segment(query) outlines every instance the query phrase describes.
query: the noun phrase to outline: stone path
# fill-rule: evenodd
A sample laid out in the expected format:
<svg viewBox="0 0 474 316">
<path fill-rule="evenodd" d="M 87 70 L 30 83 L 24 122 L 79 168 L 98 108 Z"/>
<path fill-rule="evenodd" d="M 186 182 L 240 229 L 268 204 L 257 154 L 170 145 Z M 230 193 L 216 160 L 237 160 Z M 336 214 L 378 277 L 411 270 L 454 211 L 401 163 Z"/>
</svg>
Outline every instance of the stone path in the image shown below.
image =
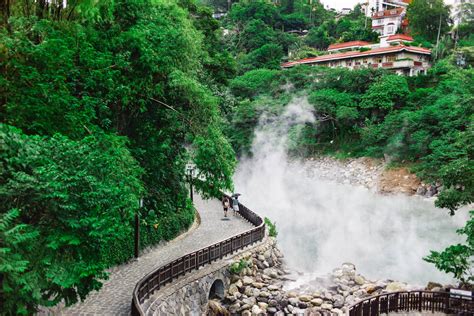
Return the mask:
<svg viewBox="0 0 474 316">
<path fill-rule="evenodd" d="M 252 225 L 240 217 L 234 217 L 230 211 L 230 220 L 223 220 L 223 213 L 220 201 L 216 200 L 203 200 L 200 196 L 195 195 L 195 206 L 201 216 L 201 224 L 194 230 L 185 235 L 167 243 L 160 244 L 151 251 L 140 257 L 138 261 L 134 261 L 117 267 L 112 270 L 109 278 L 99 292 L 92 292 L 85 301 L 63 310 L 59 315 L 87 316 L 92 315 L 130 315 L 132 292 L 137 281 L 156 268 L 185 254 L 194 251 L 252 228 Z"/>
</svg>

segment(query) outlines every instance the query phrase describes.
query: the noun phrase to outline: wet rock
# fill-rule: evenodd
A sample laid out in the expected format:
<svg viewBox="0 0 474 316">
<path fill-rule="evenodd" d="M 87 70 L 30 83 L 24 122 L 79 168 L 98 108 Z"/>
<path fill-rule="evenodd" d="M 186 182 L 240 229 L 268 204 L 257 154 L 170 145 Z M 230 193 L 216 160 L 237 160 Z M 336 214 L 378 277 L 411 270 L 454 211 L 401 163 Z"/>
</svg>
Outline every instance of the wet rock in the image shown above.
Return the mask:
<svg viewBox="0 0 474 316">
<path fill-rule="evenodd" d="M 332 298 L 334 299 L 334 304 L 333 304 L 335 308 L 342 308 L 344 305 L 345 300 L 343 296 L 341 295 L 336 295 Z"/>
<path fill-rule="evenodd" d="M 259 306 L 255 305 L 253 306 L 251 311 L 252 315 L 258 315 L 263 314 L 263 311 Z"/>
<path fill-rule="evenodd" d="M 313 296 L 307 295 L 300 295 L 299 298 L 299 300 L 303 302 L 307 302 L 311 301 L 312 297 Z"/>
<path fill-rule="evenodd" d="M 269 292 L 265 291 L 261 291 L 258 296 L 266 298 L 270 297 L 271 295 Z"/>
<path fill-rule="evenodd" d="M 235 293 L 239 292 L 239 291 L 238 287 L 234 284 L 231 284 L 229 287 L 228 291 L 229 295 L 233 296 Z"/>
<path fill-rule="evenodd" d="M 435 288 L 440 288 L 444 287 L 440 284 L 435 282 L 428 282 L 428 283 L 425 289 L 429 291 L 431 291 Z"/>
<path fill-rule="evenodd" d="M 247 276 L 244 276 L 242 280 L 244 286 L 245 285 L 252 285 L 250 284 L 254 283 L 254 281 L 251 277 Z"/>
<path fill-rule="evenodd" d="M 362 276 L 358 275 L 357 274 L 354 278 L 354 282 L 358 285 L 362 285 L 366 283 L 366 281 Z"/>
<path fill-rule="evenodd" d="M 392 282 L 388 284 L 385 289 L 387 292 L 391 292 L 404 291 L 406 290 L 406 285 L 400 282 Z"/>
<path fill-rule="evenodd" d="M 240 309 L 240 303 L 237 302 L 237 303 L 230 305 L 228 309 L 231 314 L 233 314 L 237 313 Z"/>
<path fill-rule="evenodd" d="M 331 304 L 325 303 L 324 302 L 321 306 L 322 309 L 331 310 L 333 309 L 333 305 Z"/>
<path fill-rule="evenodd" d="M 316 298 L 314 300 L 313 298 L 310 302 L 314 305 L 319 306 L 322 304 L 323 304 L 323 300 L 320 298 Z"/>
<path fill-rule="evenodd" d="M 298 298 L 292 297 L 288 299 L 288 303 L 292 305 L 293 306 L 298 306 L 299 301 Z"/>
</svg>

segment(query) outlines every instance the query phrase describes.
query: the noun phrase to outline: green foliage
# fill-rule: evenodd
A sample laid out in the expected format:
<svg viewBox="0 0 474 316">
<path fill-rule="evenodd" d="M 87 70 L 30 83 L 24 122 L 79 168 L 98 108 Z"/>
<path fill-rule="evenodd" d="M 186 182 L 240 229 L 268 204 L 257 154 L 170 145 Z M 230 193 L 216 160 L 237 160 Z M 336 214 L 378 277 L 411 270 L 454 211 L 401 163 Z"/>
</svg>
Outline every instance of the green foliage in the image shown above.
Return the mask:
<svg viewBox="0 0 474 316">
<path fill-rule="evenodd" d="M 241 273 L 244 269 L 248 267 L 249 263 L 245 260 L 244 259 L 240 259 L 239 262 L 235 262 L 230 265 L 229 270 L 230 273 L 233 274 L 237 275 Z"/>
<path fill-rule="evenodd" d="M 409 93 L 407 81 L 405 77 L 396 75 L 385 75 L 372 84 L 363 97 L 360 106 L 363 108 L 370 109 L 378 111 L 383 110 L 391 111 L 395 108 L 401 107 L 405 97 Z"/>
<path fill-rule="evenodd" d="M 280 69 L 281 58 L 283 57 L 283 52 L 282 48 L 278 45 L 272 44 L 265 44 L 259 48 L 254 50 L 248 54 L 243 57 L 240 63 L 240 67 L 241 71 L 248 71 L 261 68 L 272 69 Z"/>
<path fill-rule="evenodd" d="M 1 276 L 22 296 L 15 303 L 10 292 L 0 292 L 0 298 L 6 314 L 33 313 L 38 304 L 52 305 L 64 299 L 69 305 L 85 297 L 92 290 L 98 289 L 106 276 L 105 269 L 114 264 L 120 264 L 133 256 L 132 221 L 140 198 L 144 198 L 144 206 L 140 211 L 142 248 L 173 238 L 192 223 L 195 213 L 189 200 L 185 178 L 185 165 L 192 156 L 206 180 L 196 186 L 206 196 L 212 196 L 220 190 L 232 188 L 231 176 L 235 165 L 234 154 L 222 131 L 226 125 L 221 119 L 220 104 L 233 102 L 220 97 L 226 93 L 226 83 L 236 72 L 236 63 L 225 49 L 219 24 L 212 16 L 212 11 L 191 1 L 138 0 L 118 1 L 97 4 L 87 1 L 72 2 L 60 11 L 54 2 L 45 8 L 46 2 L 13 2 L 8 19 L 1 22 L 7 26 L 0 29 L 0 118 L 4 124 L 0 130 L 1 217 L 14 208 L 20 210 L 10 227 L 26 225 L 38 234 L 28 254 L 26 245 L 17 258 L 9 255 L 8 260 L 24 260 L 29 267 L 23 271 L 7 272 Z M 25 278 L 31 279 L 32 288 L 19 288 Z"/>
<path fill-rule="evenodd" d="M 256 94 L 265 92 L 272 84 L 277 77 L 279 71 L 273 70 L 261 69 L 257 69 L 245 73 L 244 75 L 237 77 L 230 82 L 230 87 L 233 92 L 236 96 L 250 98 L 256 95 Z"/>
<path fill-rule="evenodd" d="M 41 299 L 41 293 L 39 288 L 35 287 L 38 278 L 36 268 L 32 266 L 31 261 L 33 259 L 30 254 L 34 246 L 35 239 L 39 236 L 38 231 L 25 224 L 15 224 L 20 214 L 19 209 L 12 209 L 0 215 L 0 277 L 2 281 L 2 285 L 0 307 L 3 313 L 18 315 L 27 315 L 29 311 L 34 310 L 34 304 Z"/>
<path fill-rule="evenodd" d="M 142 171 L 125 146 L 126 142 L 123 138 L 98 132 L 79 141 L 74 141 L 58 134 L 52 137 L 26 136 L 19 130 L 3 124 L 0 130 L 0 141 L 2 145 L 0 160 L 2 167 L 0 196 L 2 200 L 1 214 L 15 208 L 22 210 L 21 217 L 16 218 L 18 226 L 26 223 L 38 232 L 38 238 L 28 241 L 33 248 L 17 249 L 20 255 L 27 257 L 35 266 L 28 268 L 35 271 L 33 289 L 42 295 L 33 295 L 28 302 L 28 313 L 35 309 L 35 303 L 55 304 L 63 298 L 68 305 L 86 297 L 89 291 L 100 288 L 100 280 L 106 277 L 104 270 L 108 265 L 107 261 L 97 256 L 98 252 L 101 247 L 123 236 L 131 235 L 133 214 L 137 209 L 139 197 L 143 190 L 140 178 Z M 30 249 L 42 249 L 36 251 Z"/>
<path fill-rule="evenodd" d="M 195 148 L 193 160 L 198 170 L 196 188 L 201 190 L 205 196 L 210 196 L 218 198 L 222 195 L 222 190 L 233 191 L 232 177 L 236 163 L 235 154 L 231 146 L 220 130 L 215 127 L 210 127 L 206 135 L 196 137 L 193 144 Z"/>
<path fill-rule="evenodd" d="M 413 34 L 418 35 L 433 43 L 436 42 L 439 26 L 443 36 L 449 30 L 450 10 L 449 6 L 445 4 L 443 0 L 417 0 L 410 3 L 407 10 L 407 15 L 410 22 L 410 28 Z"/>
<path fill-rule="evenodd" d="M 271 220 L 269 218 L 265 217 L 264 221 L 269 230 L 269 236 L 272 237 L 277 237 L 278 233 L 276 227 L 276 222 L 271 222 Z"/>
<path fill-rule="evenodd" d="M 466 236 L 467 244 L 459 244 L 450 246 L 440 252 L 432 250 L 430 255 L 424 258 L 425 261 L 432 263 L 440 270 L 451 274 L 464 285 L 466 285 L 474 283 L 474 271 L 472 270 L 474 265 L 474 211 L 471 211 L 469 219 L 464 228 L 458 230 L 458 233 Z"/>
</svg>

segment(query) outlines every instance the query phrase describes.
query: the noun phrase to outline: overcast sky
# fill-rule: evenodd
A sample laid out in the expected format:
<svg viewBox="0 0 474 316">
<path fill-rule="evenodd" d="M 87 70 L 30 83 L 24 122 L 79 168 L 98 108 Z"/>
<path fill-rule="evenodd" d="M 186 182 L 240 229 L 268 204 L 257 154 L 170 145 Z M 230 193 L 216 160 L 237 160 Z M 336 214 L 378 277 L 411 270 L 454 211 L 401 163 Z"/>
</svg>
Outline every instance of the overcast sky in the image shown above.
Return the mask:
<svg viewBox="0 0 474 316">
<path fill-rule="evenodd" d="M 321 0 L 321 1 L 325 6 L 325 7 L 329 5 L 330 8 L 334 8 L 338 10 L 342 9 L 343 8 L 353 8 L 358 2 L 358 0 Z"/>
<path fill-rule="evenodd" d="M 326 6 L 324 7 L 329 6 L 330 8 L 334 8 L 338 10 L 342 9 L 343 8 L 352 8 L 360 1 L 358 0 L 321 0 L 321 2 Z M 444 0 L 444 2 L 448 4 L 451 4 L 455 1 L 451 0 Z"/>
</svg>

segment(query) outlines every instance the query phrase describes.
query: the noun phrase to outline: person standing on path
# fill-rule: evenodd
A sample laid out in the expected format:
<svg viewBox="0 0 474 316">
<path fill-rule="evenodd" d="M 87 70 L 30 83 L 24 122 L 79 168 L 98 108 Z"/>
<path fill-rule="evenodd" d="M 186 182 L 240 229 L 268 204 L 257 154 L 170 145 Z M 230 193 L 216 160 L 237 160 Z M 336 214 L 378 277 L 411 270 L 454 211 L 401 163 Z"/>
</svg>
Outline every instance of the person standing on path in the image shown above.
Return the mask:
<svg viewBox="0 0 474 316">
<path fill-rule="evenodd" d="M 223 207 L 224 211 L 224 217 L 227 217 L 227 213 L 230 206 L 229 198 L 227 196 L 223 195 L 222 202 Z"/>
<path fill-rule="evenodd" d="M 236 215 L 238 211 L 239 213 L 239 208 L 238 195 L 234 194 L 232 197 L 232 206 L 234 213 L 234 215 Z"/>
</svg>

